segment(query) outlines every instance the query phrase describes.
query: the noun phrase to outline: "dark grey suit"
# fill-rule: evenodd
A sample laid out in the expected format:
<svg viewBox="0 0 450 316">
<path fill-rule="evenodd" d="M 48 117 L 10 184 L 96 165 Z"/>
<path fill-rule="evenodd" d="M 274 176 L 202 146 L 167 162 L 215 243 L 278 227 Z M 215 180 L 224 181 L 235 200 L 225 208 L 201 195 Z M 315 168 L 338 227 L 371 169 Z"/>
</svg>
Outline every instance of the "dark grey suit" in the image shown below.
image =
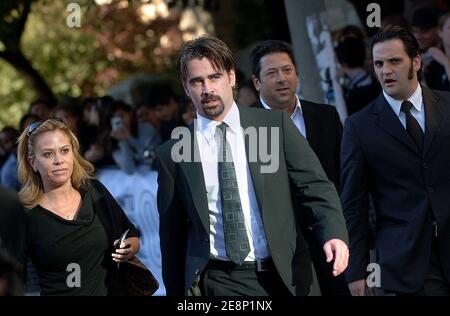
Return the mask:
<svg viewBox="0 0 450 316">
<path fill-rule="evenodd" d="M 336 238 L 347 242 L 347 234 L 336 190 L 323 171 L 318 160 L 287 114 L 280 111 L 269 111 L 251 108 L 239 107 L 241 124 L 244 129 L 248 127 L 279 127 L 278 143 L 279 167 L 275 173 L 260 173 L 261 161 L 249 162 L 249 168 L 269 248 L 278 273 L 292 294 L 309 295 L 313 285 L 313 272 L 308 247 L 300 231 L 300 218 L 307 218 L 310 225 L 314 227 L 315 235 L 321 244 Z M 201 162 L 187 162 L 175 163 L 171 158 L 171 150 L 177 140 L 170 140 L 157 150 L 158 182 L 158 206 L 160 217 L 160 233 L 162 256 L 163 277 L 168 295 L 185 295 L 192 284 L 208 263 L 210 254 L 209 235 L 210 225 L 207 198 Z M 302 203 L 304 215 L 292 207 L 292 195 L 297 197 Z M 191 144 L 195 135 L 191 128 Z M 247 158 L 249 145 L 246 141 Z M 199 150 L 194 147 L 193 154 Z"/>
</svg>

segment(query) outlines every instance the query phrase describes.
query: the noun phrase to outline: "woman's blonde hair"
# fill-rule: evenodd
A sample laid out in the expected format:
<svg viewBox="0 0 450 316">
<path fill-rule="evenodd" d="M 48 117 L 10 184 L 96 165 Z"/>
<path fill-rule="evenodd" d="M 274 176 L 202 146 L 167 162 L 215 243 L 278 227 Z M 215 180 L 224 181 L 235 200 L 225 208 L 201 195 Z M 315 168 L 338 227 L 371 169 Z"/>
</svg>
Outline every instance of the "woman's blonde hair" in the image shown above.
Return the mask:
<svg viewBox="0 0 450 316">
<path fill-rule="evenodd" d="M 28 159 L 35 154 L 35 149 L 36 139 L 39 134 L 46 132 L 59 130 L 66 134 L 70 140 L 71 145 L 74 157 L 73 171 L 71 177 L 71 181 L 74 188 L 78 190 L 83 185 L 87 183 L 89 179 L 93 179 L 94 166 L 80 155 L 79 150 L 79 143 L 76 137 L 70 130 L 68 126 L 61 120 L 52 118 L 41 122 L 37 122 L 33 123 L 23 131 L 18 140 L 18 177 L 22 185 L 19 195 L 21 201 L 27 209 L 35 207 L 38 203 L 43 193 L 43 185 L 41 177 L 39 173 L 34 171 Z"/>
</svg>

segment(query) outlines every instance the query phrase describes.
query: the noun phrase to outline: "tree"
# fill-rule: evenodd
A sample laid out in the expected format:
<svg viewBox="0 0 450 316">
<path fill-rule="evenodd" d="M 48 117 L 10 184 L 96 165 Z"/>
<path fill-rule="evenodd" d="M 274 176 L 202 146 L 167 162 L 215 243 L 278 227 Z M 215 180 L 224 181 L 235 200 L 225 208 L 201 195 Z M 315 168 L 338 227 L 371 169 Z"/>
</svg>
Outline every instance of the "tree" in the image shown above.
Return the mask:
<svg viewBox="0 0 450 316">
<path fill-rule="evenodd" d="M 0 126 L 8 124 L 16 124 L 32 99 L 41 98 L 54 101 L 56 96 L 68 95 L 73 97 L 103 95 L 112 84 L 126 77 L 139 72 L 159 74 L 173 73 L 173 63 L 175 54 L 182 42 L 178 29 L 179 18 L 177 13 L 151 20 L 146 20 L 142 13 L 142 1 L 114 1 L 105 5 L 97 5 L 92 1 L 77 1 L 82 9 L 81 28 L 67 26 L 66 19 L 69 13 L 65 10 L 71 1 L 22 0 L 15 3 L 0 2 L 1 27 L 0 32 L 0 100 Z"/>
<path fill-rule="evenodd" d="M 55 101 L 53 94 L 43 77 L 35 70 L 29 61 L 24 55 L 21 48 L 21 39 L 25 29 L 25 25 L 30 11 L 31 5 L 35 0 L 18 0 L 16 1 L 2 1 L 0 4 L 0 41 L 2 48 L 0 51 L 0 57 L 12 65 L 35 90 L 40 98 L 44 99 L 52 103 Z"/>
</svg>

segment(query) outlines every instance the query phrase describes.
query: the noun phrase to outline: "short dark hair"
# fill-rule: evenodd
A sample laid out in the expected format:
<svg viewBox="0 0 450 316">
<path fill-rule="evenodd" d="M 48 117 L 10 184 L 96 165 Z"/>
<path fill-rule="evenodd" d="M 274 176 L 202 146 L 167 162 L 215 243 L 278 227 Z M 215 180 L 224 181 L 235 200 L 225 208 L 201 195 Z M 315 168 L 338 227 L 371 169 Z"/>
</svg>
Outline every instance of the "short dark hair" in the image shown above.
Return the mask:
<svg viewBox="0 0 450 316">
<path fill-rule="evenodd" d="M 346 37 L 339 42 L 335 49 L 336 55 L 338 60 L 340 64 L 344 64 L 350 68 L 363 67 L 366 57 L 366 48 L 365 44 L 363 40 L 355 37 Z"/>
<path fill-rule="evenodd" d="M 390 40 L 397 39 L 401 40 L 403 43 L 406 51 L 409 57 L 414 58 L 420 54 L 420 50 L 419 45 L 416 39 L 409 29 L 404 27 L 398 26 L 389 25 L 382 28 L 373 36 L 372 41 L 372 51 L 376 44 Z"/>
<path fill-rule="evenodd" d="M 31 121 L 32 124 L 34 122 L 39 120 L 41 119 L 37 116 L 32 114 L 26 113 L 21 118 L 19 122 L 19 130 L 21 134 L 28 126 L 25 126 L 25 124 L 27 121 Z"/>
<path fill-rule="evenodd" d="M 237 68 L 236 63 L 230 50 L 224 42 L 217 38 L 209 35 L 203 35 L 184 44 L 180 52 L 177 62 L 177 67 L 180 78 L 184 82 L 187 78 L 188 73 L 187 70 L 187 62 L 193 59 L 199 59 L 206 58 L 211 62 L 212 66 L 218 70 L 223 70 L 230 72 L 231 70 L 236 71 Z"/>
<path fill-rule="evenodd" d="M 252 67 L 252 74 L 260 80 L 260 75 L 261 67 L 260 60 L 265 56 L 274 53 L 284 53 L 288 54 L 295 67 L 295 61 L 292 48 L 290 44 L 286 42 L 278 40 L 267 40 L 258 44 L 252 51 L 250 55 Z"/>
<path fill-rule="evenodd" d="M 41 104 L 47 105 L 46 106 L 50 109 L 52 109 L 52 104 L 50 104 L 47 100 L 43 99 L 38 99 L 34 100 L 34 101 L 30 103 L 29 110 L 32 110 L 30 109 L 36 105 Z"/>
<path fill-rule="evenodd" d="M 178 98 L 173 88 L 171 83 L 168 81 L 158 81 L 160 82 L 155 82 L 149 85 L 146 89 L 143 96 L 143 105 L 151 109 L 160 106 L 164 106 L 168 105 L 172 98 L 176 102 Z"/>
<path fill-rule="evenodd" d="M 377 43 L 381 43 L 390 40 L 397 39 L 403 42 L 405 50 L 407 54 L 411 59 L 420 56 L 420 50 L 419 45 L 416 39 L 409 29 L 401 26 L 388 25 L 383 27 L 373 36 L 371 48 L 372 48 L 372 53 L 374 47 Z M 419 81 L 422 76 L 422 71 L 420 68 L 417 73 Z"/>
</svg>

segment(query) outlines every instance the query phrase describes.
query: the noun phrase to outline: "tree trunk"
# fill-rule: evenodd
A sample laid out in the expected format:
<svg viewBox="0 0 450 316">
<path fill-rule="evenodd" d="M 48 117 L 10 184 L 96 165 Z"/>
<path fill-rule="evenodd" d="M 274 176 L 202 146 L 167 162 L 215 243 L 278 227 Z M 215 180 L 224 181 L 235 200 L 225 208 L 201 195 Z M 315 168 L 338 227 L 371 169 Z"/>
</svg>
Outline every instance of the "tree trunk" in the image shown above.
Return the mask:
<svg viewBox="0 0 450 316">
<path fill-rule="evenodd" d="M 6 50 L 4 51 L 0 51 L 0 58 L 2 58 L 14 67 L 24 78 L 35 91 L 39 99 L 43 99 L 53 105 L 57 102 L 54 96 L 52 91 L 42 76 L 35 70 L 31 64 L 26 58 L 21 51 L 16 51 L 14 52 Z"/>
</svg>

